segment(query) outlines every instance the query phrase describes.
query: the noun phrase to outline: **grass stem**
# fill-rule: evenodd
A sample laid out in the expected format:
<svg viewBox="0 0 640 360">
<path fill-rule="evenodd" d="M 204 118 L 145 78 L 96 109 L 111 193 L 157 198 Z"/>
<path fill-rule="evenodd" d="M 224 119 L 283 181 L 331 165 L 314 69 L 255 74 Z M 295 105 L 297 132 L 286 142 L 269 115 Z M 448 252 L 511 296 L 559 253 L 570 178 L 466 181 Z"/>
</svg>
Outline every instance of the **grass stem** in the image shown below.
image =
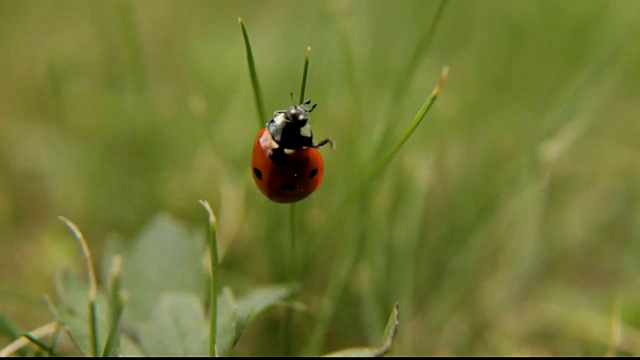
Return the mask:
<svg viewBox="0 0 640 360">
<path fill-rule="evenodd" d="M 210 326 L 209 349 L 209 357 L 217 357 L 216 344 L 217 316 L 217 275 L 219 264 L 219 260 L 217 246 L 217 237 L 216 233 L 217 223 L 214 213 L 209 204 L 206 200 L 200 200 L 201 204 L 209 214 L 208 223 L 208 233 L 209 247 L 211 270 L 210 299 Z"/>
<path fill-rule="evenodd" d="M 82 233 L 75 224 L 63 216 L 59 216 L 59 220 L 65 223 L 77 239 L 85 258 L 89 282 L 88 300 L 89 320 L 89 334 L 91 349 L 91 355 L 94 357 L 98 356 L 100 346 L 99 345 L 97 330 L 97 310 L 96 306 L 97 292 L 97 282 L 94 263 L 91 254 L 88 244 Z"/>
<path fill-rule="evenodd" d="M 243 21 L 241 18 L 237 18 L 241 27 L 242 32 L 245 45 L 248 64 L 256 106 L 258 114 L 258 118 L 259 126 L 262 127 L 264 126 L 267 118 L 264 108 L 263 100 L 258 79 L 253 53 L 247 31 Z"/>
</svg>

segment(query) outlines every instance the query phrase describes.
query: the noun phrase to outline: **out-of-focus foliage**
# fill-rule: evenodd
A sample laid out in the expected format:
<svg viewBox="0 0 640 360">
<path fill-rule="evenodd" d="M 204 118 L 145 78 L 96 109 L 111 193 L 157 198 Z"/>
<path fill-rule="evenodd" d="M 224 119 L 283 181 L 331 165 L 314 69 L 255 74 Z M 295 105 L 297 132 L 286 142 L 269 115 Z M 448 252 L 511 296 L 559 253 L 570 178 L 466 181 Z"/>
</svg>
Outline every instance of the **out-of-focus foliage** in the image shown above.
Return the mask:
<svg viewBox="0 0 640 360">
<path fill-rule="evenodd" d="M 322 149 L 326 172 L 322 188 L 297 206 L 298 261 L 301 265 L 299 301 L 307 307 L 294 318 L 294 354 L 306 351 L 326 300 L 336 302 L 321 341 L 321 353 L 366 344 L 378 344 L 392 305 L 398 302 L 402 317 L 391 355 L 565 355 L 638 354 L 640 347 L 640 121 L 640 44 L 640 1 L 448 1 L 429 49 L 408 81 L 401 99 L 391 103 L 393 91 L 430 25 L 439 1 L 122 1 L 0 1 L 0 309 L 28 330 L 51 319 L 39 295 L 51 292 L 51 280 L 58 265 L 82 262 L 58 215 L 74 219 L 98 254 L 109 238 L 131 239 L 158 212 L 168 212 L 192 229 L 202 229 L 203 215 L 197 199 L 208 199 L 218 216 L 221 263 L 227 281 L 240 288 L 287 281 L 288 207 L 268 202 L 253 184 L 249 168 L 256 113 L 237 16 L 242 17 L 250 33 L 267 112 L 290 107 L 289 93 L 299 90 L 305 48 L 312 48 L 306 95 L 319 104 L 311 119 L 315 136 L 333 138 L 337 150 Z M 431 112 L 361 203 L 341 206 L 364 173 L 381 138 L 396 139 L 433 88 L 444 64 L 450 66 L 450 78 Z M 253 322 L 233 351 L 239 355 L 273 355 L 282 354 L 282 312 L 275 311 Z M 350 256 L 356 265 L 347 269 L 347 285 L 335 301 L 325 297 L 333 269 Z"/>
</svg>

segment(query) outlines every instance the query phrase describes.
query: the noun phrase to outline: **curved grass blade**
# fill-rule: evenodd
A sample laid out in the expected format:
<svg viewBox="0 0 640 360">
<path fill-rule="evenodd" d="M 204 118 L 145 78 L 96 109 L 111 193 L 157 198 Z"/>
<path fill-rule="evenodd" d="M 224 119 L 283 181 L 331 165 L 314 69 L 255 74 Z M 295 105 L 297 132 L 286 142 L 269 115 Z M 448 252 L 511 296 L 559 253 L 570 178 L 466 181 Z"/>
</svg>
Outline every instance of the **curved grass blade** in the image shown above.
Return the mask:
<svg viewBox="0 0 640 360">
<path fill-rule="evenodd" d="M 86 263 L 89 281 L 88 304 L 90 317 L 89 318 L 89 329 L 91 349 L 91 355 L 95 357 L 98 356 L 98 352 L 99 346 L 97 332 L 97 311 L 96 307 L 97 289 L 97 283 L 94 264 L 87 241 L 86 240 L 81 232 L 75 224 L 63 216 L 59 216 L 59 220 L 65 223 L 77 239 L 81 247 Z"/>
</svg>

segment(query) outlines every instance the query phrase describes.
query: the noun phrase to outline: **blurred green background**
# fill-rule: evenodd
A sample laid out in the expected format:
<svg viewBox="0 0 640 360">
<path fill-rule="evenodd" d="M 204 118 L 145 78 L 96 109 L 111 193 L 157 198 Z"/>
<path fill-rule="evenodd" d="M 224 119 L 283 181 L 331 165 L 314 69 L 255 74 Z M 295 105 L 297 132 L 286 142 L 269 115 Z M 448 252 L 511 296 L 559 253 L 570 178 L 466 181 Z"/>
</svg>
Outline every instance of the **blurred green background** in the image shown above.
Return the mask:
<svg viewBox="0 0 640 360">
<path fill-rule="evenodd" d="M 448 1 L 430 44 L 423 45 L 440 1 L 4 1 L 0 2 L 0 308 L 29 330 L 52 319 L 40 297 L 51 292 L 51 279 L 59 265 L 83 263 L 75 242 L 57 216 L 66 216 L 80 226 L 98 257 L 108 238 L 130 239 L 157 213 L 166 212 L 194 231 L 204 231 L 205 214 L 197 199 L 208 199 L 218 216 L 222 265 L 232 283 L 263 284 L 287 281 L 289 206 L 269 202 L 254 185 L 250 170 L 251 149 L 258 125 L 238 17 L 242 17 L 249 31 L 267 112 L 290 107 L 289 92 L 299 93 L 305 47 L 312 48 L 306 97 L 319 104 L 311 119 L 316 138 L 332 137 L 337 150 L 324 149 L 325 177 L 321 189 L 296 206 L 297 259 L 301 265 L 299 299 L 308 309 L 295 317 L 294 353 L 318 353 L 377 342 L 394 302 L 400 303 L 400 330 L 390 355 L 589 355 L 640 354 L 640 1 Z M 429 114 L 384 173 L 358 201 L 344 203 L 378 158 L 377 145 L 393 142 L 407 126 L 437 82 L 442 66 L 450 66 L 450 78 Z M 234 352 L 239 355 L 282 355 L 282 309 L 276 309 L 250 325 Z"/>
</svg>

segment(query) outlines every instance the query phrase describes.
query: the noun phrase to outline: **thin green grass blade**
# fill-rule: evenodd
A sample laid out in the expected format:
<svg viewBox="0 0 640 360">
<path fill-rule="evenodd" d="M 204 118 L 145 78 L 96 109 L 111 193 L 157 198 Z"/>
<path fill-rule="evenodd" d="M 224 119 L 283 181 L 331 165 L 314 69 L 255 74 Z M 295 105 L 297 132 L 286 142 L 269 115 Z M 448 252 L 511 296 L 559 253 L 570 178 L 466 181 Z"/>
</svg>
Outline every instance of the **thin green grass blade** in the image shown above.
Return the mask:
<svg viewBox="0 0 640 360">
<path fill-rule="evenodd" d="M 440 93 L 443 86 L 448 76 L 449 68 L 445 66 L 442 70 L 439 82 L 416 115 L 410 125 L 403 134 L 390 149 L 386 154 L 382 156 L 380 161 L 374 166 L 373 170 L 365 180 L 365 183 L 369 182 L 376 178 L 387 166 L 410 137 L 426 115 L 431 107 L 435 102 Z"/>
<path fill-rule="evenodd" d="M 319 319 L 312 333 L 310 340 L 306 349 L 308 354 L 316 354 L 320 352 L 324 338 L 338 301 L 356 261 L 361 248 L 366 229 L 362 228 L 358 239 L 345 242 L 345 248 L 336 250 L 341 254 L 332 270 L 326 294 L 326 301 L 323 303 Z M 340 207 L 349 207 L 353 201 L 360 199 L 359 214 L 366 214 L 368 201 L 363 195 L 370 193 L 375 179 L 381 174 L 420 124 L 438 97 L 448 76 L 449 67 L 443 67 L 439 82 L 416 115 L 410 125 L 404 133 L 374 167 L 372 171 L 364 178 L 360 184 L 346 199 Z M 342 219 L 336 219 L 327 226 L 331 228 L 337 226 L 336 222 Z M 363 219 L 360 224 L 367 224 Z"/>
<path fill-rule="evenodd" d="M 63 216 L 59 216 L 59 218 L 71 231 L 79 242 L 86 262 L 89 284 L 88 296 L 89 319 L 89 329 L 91 348 L 91 355 L 95 357 L 98 356 L 99 342 L 97 332 L 97 311 L 96 307 L 97 289 L 97 281 L 94 264 L 88 244 L 82 233 L 75 224 Z"/>
<path fill-rule="evenodd" d="M 300 93 L 300 99 L 299 103 L 303 103 L 304 101 L 305 91 L 307 79 L 308 69 L 310 59 L 311 49 L 310 47 L 307 47 L 305 55 L 305 59 L 303 73 L 301 88 Z"/>
<path fill-rule="evenodd" d="M 296 214 L 296 203 L 292 203 L 289 207 L 289 256 L 288 267 L 289 281 L 293 283 L 297 281 L 298 277 L 297 247 L 296 246 L 297 241 Z M 285 356 L 291 356 L 292 352 L 294 332 L 293 325 L 294 310 L 290 307 L 288 307 L 285 313 L 284 324 L 284 350 Z M 302 78 L 299 103 L 303 103 L 305 94 L 310 58 L 311 52 L 311 48 L 307 47 L 305 55 Z"/>
<path fill-rule="evenodd" d="M 53 348 L 43 342 L 29 333 L 25 333 L 23 336 L 42 350 L 50 356 L 57 357 L 57 355 Z"/>
<path fill-rule="evenodd" d="M 245 45 L 249 70 L 253 88 L 255 101 L 258 115 L 259 126 L 263 127 L 267 117 L 264 109 L 262 93 L 261 92 L 256 69 L 253 53 L 250 42 L 248 34 L 246 28 L 242 19 L 238 18 L 239 23 L 241 28 Z"/>
<path fill-rule="evenodd" d="M 219 259 L 217 245 L 217 236 L 216 232 L 217 224 L 217 220 L 211 207 L 206 200 L 200 200 L 201 205 L 204 207 L 208 214 L 208 233 L 211 273 L 210 296 L 210 326 L 209 349 L 209 357 L 217 357 L 216 345 L 217 317 L 217 310 L 218 306 L 217 295 L 217 290 L 218 286 L 217 281 L 217 276 L 219 265 Z"/>
<path fill-rule="evenodd" d="M 119 331 L 120 323 L 127 295 L 121 289 L 121 279 L 122 257 L 119 255 L 114 257 L 113 261 L 113 265 L 111 273 L 109 296 L 110 328 L 102 356 L 105 357 L 110 357 L 119 346 Z"/>
<path fill-rule="evenodd" d="M 391 94 L 392 94 L 387 115 L 385 119 L 393 119 L 394 115 L 397 111 L 397 106 L 405 97 L 412 79 L 414 79 L 416 71 L 431 47 L 436 30 L 439 24 L 448 1 L 446 0 L 441 0 L 438 5 L 431 21 L 429 28 L 425 33 L 418 43 L 407 65 L 397 81 Z M 382 138 L 376 149 L 375 154 L 379 154 L 385 149 L 388 144 L 386 141 L 389 137 L 382 137 Z M 386 128 L 383 133 L 388 135 L 397 124 L 392 121 L 386 121 Z"/>
<path fill-rule="evenodd" d="M 367 174 L 349 194 L 342 203 L 340 207 L 344 207 L 348 206 L 363 195 L 368 193 L 369 185 L 384 171 L 395 156 L 410 137 L 426 116 L 428 112 L 437 99 L 446 81 L 450 69 L 446 66 L 442 69 L 440 78 L 438 83 L 420 109 L 409 126 L 402 135 L 388 151 L 379 157 L 380 160 L 372 166 L 372 170 Z"/>
</svg>

